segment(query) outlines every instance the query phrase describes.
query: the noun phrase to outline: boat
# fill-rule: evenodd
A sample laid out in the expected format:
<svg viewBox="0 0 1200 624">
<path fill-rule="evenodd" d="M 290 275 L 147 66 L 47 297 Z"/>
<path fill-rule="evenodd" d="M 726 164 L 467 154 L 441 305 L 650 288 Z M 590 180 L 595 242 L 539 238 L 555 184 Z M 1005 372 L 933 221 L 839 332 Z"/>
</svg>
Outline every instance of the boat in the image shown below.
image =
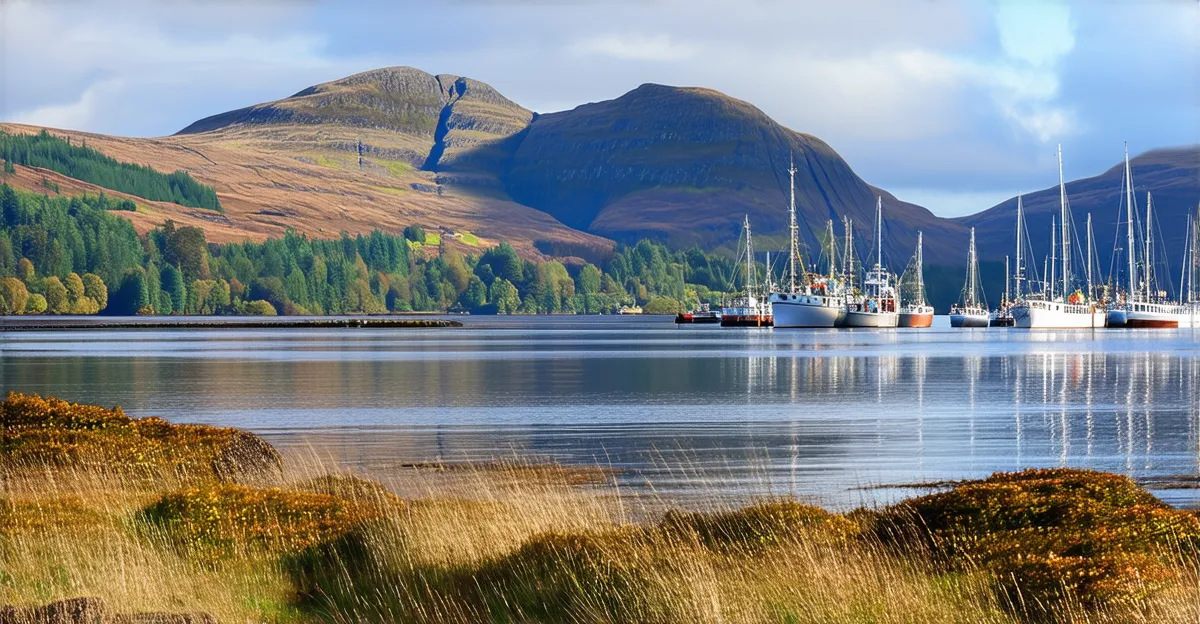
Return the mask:
<svg viewBox="0 0 1200 624">
<path fill-rule="evenodd" d="M 617 313 L 620 315 L 639 315 L 643 314 L 643 309 L 639 306 L 624 306 L 619 309 Z"/>
<path fill-rule="evenodd" d="M 827 237 L 830 247 L 828 276 L 821 276 L 807 272 L 799 253 L 799 242 L 795 208 L 794 177 L 796 170 L 793 163 L 789 168 L 790 191 L 789 214 L 790 243 L 789 248 L 789 282 L 788 289 L 770 293 L 769 298 L 775 328 L 831 328 L 840 324 L 845 315 L 845 300 L 840 283 L 835 279 L 833 258 L 835 254 L 832 219 L 827 222 Z"/>
<path fill-rule="evenodd" d="M 1061 329 L 1102 328 L 1106 325 L 1107 313 L 1105 306 L 1097 304 L 1080 290 L 1072 291 L 1070 219 L 1062 167 L 1061 144 L 1058 149 L 1060 204 L 1062 266 L 1060 291 L 1056 293 L 1054 279 L 1047 275 L 1046 286 L 1041 293 L 1022 298 L 1012 308 L 1015 327 L 1033 329 Z"/>
<path fill-rule="evenodd" d="M 846 303 L 845 327 L 894 328 L 898 326 L 899 320 L 895 290 L 891 284 L 891 276 L 884 266 L 882 256 L 882 208 L 880 195 L 877 199 L 876 222 L 876 262 L 863 281 L 864 291 L 861 295 Z"/>
<path fill-rule="evenodd" d="M 923 275 L 923 233 L 919 231 L 917 245 L 914 257 L 913 273 L 915 274 L 916 292 L 912 301 L 907 303 L 903 303 L 903 288 L 900 288 L 901 302 L 898 318 L 898 327 L 909 328 L 927 328 L 932 326 L 934 311 L 933 307 L 928 305 L 925 294 Z"/>
<path fill-rule="evenodd" d="M 679 313 L 674 321 L 678 324 L 712 324 L 721 322 L 721 312 L 710 309 L 710 305 L 706 303 L 701 305 L 698 309 L 692 311 Z"/>
<path fill-rule="evenodd" d="M 990 317 L 986 301 L 981 302 L 979 294 L 982 289 L 979 280 L 978 264 L 975 237 L 975 228 L 971 227 L 970 232 L 970 237 L 967 266 L 967 275 L 961 295 L 960 306 L 958 302 L 951 308 L 950 317 L 951 327 L 958 328 L 985 328 L 989 326 Z"/>
<path fill-rule="evenodd" d="M 1142 248 L 1142 264 L 1141 279 L 1136 290 L 1131 290 L 1134 294 L 1128 298 L 1124 307 L 1127 327 L 1137 329 L 1161 329 L 1192 328 L 1195 324 L 1196 311 L 1194 306 L 1185 301 L 1168 301 L 1164 290 L 1160 290 L 1155 276 L 1153 210 L 1152 196 L 1148 191 L 1146 199 L 1146 207 L 1145 236 Z"/>
<path fill-rule="evenodd" d="M 746 215 L 743 227 L 745 235 L 746 291 L 744 295 L 731 301 L 728 306 L 722 307 L 720 323 L 721 327 L 771 327 L 773 323 L 772 307 L 770 302 L 758 295 L 755 274 L 753 249 L 750 225 Z"/>
</svg>

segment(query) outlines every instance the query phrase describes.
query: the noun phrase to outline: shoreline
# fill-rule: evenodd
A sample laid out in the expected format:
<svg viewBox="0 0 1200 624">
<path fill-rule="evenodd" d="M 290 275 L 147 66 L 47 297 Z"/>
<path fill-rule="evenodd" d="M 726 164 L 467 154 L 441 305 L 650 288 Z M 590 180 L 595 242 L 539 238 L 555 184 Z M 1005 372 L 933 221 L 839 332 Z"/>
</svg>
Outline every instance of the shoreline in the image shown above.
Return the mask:
<svg viewBox="0 0 1200 624">
<path fill-rule="evenodd" d="M 144 317 L 84 317 L 62 318 L 32 317 L 27 319 L 19 317 L 7 317 L 0 320 L 0 332 L 17 331 L 96 330 L 129 329 L 245 329 L 346 328 L 350 329 L 371 328 L 462 328 L 463 323 L 457 320 L 422 318 L 398 318 L 387 316 L 321 317 L 191 317 L 187 316 L 171 317 L 148 316 Z"/>
</svg>

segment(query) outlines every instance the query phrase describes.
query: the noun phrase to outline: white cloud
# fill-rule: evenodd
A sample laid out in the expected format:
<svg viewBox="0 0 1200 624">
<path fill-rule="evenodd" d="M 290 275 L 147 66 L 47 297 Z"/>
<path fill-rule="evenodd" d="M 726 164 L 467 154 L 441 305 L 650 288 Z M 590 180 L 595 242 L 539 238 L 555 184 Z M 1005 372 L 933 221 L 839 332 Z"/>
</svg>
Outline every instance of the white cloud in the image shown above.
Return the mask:
<svg viewBox="0 0 1200 624">
<path fill-rule="evenodd" d="M 45 126 L 63 129 L 72 129 L 87 128 L 92 124 L 98 100 L 120 93 L 123 86 L 123 80 L 105 80 L 88 87 L 76 101 L 63 104 L 48 104 L 14 115 L 10 121 L 23 124 Z"/>
<path fill-rule="evenodd" d="M 570 45 L 568 49 L 571 54 L 581 56 L 600 55 L 628 61 L 646 61 L 669 62 L 682 61 L 694 57 L 698 51 L 696 46 L 674 41 L 669 35 L 606 34 L 598 36 L 587 37 Z"/>
</svg>

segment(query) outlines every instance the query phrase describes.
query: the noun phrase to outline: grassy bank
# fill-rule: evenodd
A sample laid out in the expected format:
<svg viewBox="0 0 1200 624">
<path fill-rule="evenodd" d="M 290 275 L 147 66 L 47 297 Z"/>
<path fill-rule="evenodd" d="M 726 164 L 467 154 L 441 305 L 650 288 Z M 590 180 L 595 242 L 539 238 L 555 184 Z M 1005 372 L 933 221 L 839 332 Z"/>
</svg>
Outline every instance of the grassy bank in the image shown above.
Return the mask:
<svg viewBox="0 0 1200 624">
<path fill-rule="evenodd" d="M 119 411 L 11 394 L 4 403 L 0 506 L 0 602 L 30 616 L 47 603 L 73 597 L 95 597 L 108 613 L 204 614 L 218 621 L 597 622 L 1196 622 L 1200 609 L 1197 548 L 1200 544 L 1198 515 L 1170 508 L 1125 477 L 1087 471 L 1051 470 L 1001 474 L 889 507 L 837 514 L 785 500 L 766 500 L 743 508 L 672 509 L 661 500 L 623 495 L 605 471 L 509 463 L 453 471 L 437 465 L 412 465 L 381 483 L 356 477 L 315 459 L 284 458 L 262 440 L 238 430 L 170 424 L 160 419 L 131 420 Z"/>
</svg>

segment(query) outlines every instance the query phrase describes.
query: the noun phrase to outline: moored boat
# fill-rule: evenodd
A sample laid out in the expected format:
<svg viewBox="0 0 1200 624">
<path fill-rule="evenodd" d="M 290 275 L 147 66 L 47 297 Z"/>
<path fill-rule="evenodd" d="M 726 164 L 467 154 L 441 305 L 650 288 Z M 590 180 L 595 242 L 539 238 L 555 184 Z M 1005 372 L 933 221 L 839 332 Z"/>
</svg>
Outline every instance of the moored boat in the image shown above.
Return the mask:
<svg viewBox="0 0 1200 624">
<path fill-rule="evenodd" d="M 830 252 L 828 256 L 829 276 L 821 276 L 807 272 L 799 252 L 799 241 L 795 207 L 794 178 L 796 171 L 794 165 L 789 165 L 790 192 L 789 199 L 789 283 L 786 289 L 770 293 L 769 298 L 774 328 L 833 328 L 841 322 L 845 314 L 844 298 L 841 285 L 834 277 L 834 261 L 835 251 L 832 221 L 827 223 Z"/>
<path fill-rule="evenodd" d="M 753 248 L 750 225 L 747 216 L 744 221 L 746 276 L 746 290 L 744 295 L 735 299 L 727 306 L 722 307 L 720 314 L 720 323 L 722 327 L 771 327 L 773 323 L 772 307 L 770 302 L 757 295 Z"/>
<path fill-rule="evenodd" d="M 981 286 L 979 276 L 975 237 L 975 230 L 972 226 L 970 233 L 967 266 L 967 275 L 961 295 L 960 302 L 952 306 L 950 314 L 951 327 L 958 328 L 985 328 L 989 326 L 990 316 L 985 298 L 981 301 Z"/>
<path fill-rule="evenodd" d="M 882 217 L 881 196 L 877 199 L 876 222 L 876 262 L 864 280 L 864 293 L 852 301 L 847 301 L 844 325 L 848 327 L 875 328 L 894 328 L 898 326 L 899 320 L 895 290 L 891 284 L 891 275 L 884 267 L 882 256 Z"/>
<path fill-rule="evenodd" d="M 678 324 L 712 324 L 721 322 L 721 315 L 719 311 L 711 310 L 707 303 L 702 305 L 699 309 L 687 312 L 683 312 L 678 314 L 675 321 Z"/>
<path fill-rule="evenodd" d="M 923 233 L 918 230 L 918 240 L 913 262 L 913 272 L 915 276 L 915 292 L 912 301 L 904 302 L 902 283 L 898 293 L 901 298 L 901 303 L 898 313 L 898 327 L 907 328 L 928 328 L 932 326 L 934 313 L 934 308 L 926 303 L 923 276 Z"/>
<path fill-rule="evenodd" d="M 1055 281 L 1048 274 L 1043 292 L 1020 299 L 1012 309 L 1015 327 L 1033 329 L 1087 329 L 1104 327 L 1107 320 L 1107 311 L 1105 307 L 1094 302 L 1081 291 L 1070 292 L 1073 279 L 1071 271 L 1070 216 L 1068 211 L 1066 191 L 1062 168 L 1061 145 L 1058 151 L 1061 229 L 1062 236 L 1060 248 L 1062 252 L 1061 267 L 1061 289 L 1055 293 Z M 1055 241 L 1052 224 L 1052 259 Z"/>
</svg>

